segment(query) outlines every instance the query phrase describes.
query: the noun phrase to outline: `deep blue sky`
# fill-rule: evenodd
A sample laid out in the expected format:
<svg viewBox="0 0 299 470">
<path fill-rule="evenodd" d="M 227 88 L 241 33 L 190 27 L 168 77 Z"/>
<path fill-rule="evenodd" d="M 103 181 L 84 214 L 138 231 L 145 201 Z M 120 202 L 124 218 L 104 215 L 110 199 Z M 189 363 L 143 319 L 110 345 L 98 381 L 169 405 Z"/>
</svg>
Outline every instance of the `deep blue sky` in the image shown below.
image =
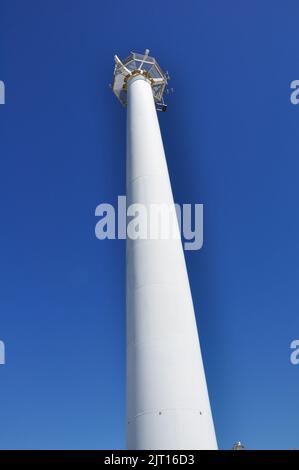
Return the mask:
<svg viewBox="0 0 299 470">
<path fill-rule="evenodd" d="M 298 421 L 299 366 L 290 365 L 290 341 L 299 337 L 299 214 L 299 106 L 290 105 L 289 82 L 299 78 L 299 4 L 297 0 L 235 0 L 165 1 L 151 4 L 147 1 L 51 0 L 0 0 L 0 79 L 6 83 L 6 105 L 0 107 L 0 339 L 6 342 L 7 364 L 0 367 L 0 448 L 124 448 L 125 423 L 124 372 L 125 360 L 125 265 L 123 241 L 99 241 L 94 237 L 95 207 L 102 202 L 112 202 L 125 191 L 125 111 L 108 88 L 112 78 L 114 52 L 123 58 L 131 49 L 141 53 L 147 47 L 169 73 L 174 91 L 167 113 L 159 115 L 176 202 L 199 202 L 204 204 L 204 249 L 186 254 L 199 327 L 213 414 L 220 448 L 229 448 L 239 438 L 249 448 L 299 448 Z"/>
</svg>

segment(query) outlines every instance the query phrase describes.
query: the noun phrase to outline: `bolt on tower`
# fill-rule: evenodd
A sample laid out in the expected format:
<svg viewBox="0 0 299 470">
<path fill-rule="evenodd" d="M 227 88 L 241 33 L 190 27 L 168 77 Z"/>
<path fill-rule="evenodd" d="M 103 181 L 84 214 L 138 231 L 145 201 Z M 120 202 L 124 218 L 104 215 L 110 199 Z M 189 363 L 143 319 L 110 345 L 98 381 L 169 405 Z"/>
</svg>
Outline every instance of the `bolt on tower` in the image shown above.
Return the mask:
<svg viewBox="0 0 299 470">
<path fill-rule="evenodd" d="M 127 237 L 126 256 L 127 363 L 127 448 L 132 449 L 217 449 L 217 445 L 201 353 L 192 299 L 182 246 L 180 238 L 158 239 L 131 239 Z M 174 205 L 173 197 L 156 110 L 166 111 L 163 95 L 167 84 L 167 77 L 147 49 L 144 54 L 133 53 L 122 61 L 115 55 L 113 90 L 120 102 L 127 107 L 127 146 L 126 179 L 127 205 L 142 204 L 147 208 L 151 204 Z"/>
</svg>

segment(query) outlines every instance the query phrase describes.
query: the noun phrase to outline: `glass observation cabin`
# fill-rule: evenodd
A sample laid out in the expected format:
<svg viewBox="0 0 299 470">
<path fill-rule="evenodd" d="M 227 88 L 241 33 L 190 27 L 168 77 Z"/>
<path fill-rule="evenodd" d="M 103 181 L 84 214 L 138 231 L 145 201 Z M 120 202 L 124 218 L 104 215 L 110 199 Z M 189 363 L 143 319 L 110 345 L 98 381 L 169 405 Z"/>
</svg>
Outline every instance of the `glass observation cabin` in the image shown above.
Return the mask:
<svg viewBox="0 0 299 470">
<path fill-rule="evenodd" d="M 166 111 L 167 106 L 164 102 L 163 96 L 167 83 L 168 75 L 164 73 L 154 58 L 149 56 L 149 50 L 147 49 L 144 54 L 135 53 L 133 52 L 123 61 L 120 60 L 117 55 L 114 56 L 115 62 L 114 76 L 112 88 L 119 101 L 125 106 L 127 105 L 127 83 L 130 78 L 137 75 L 141 75 L 148 79 L 151 85 L 154 99 L 157 111 Z"/>
</svg>

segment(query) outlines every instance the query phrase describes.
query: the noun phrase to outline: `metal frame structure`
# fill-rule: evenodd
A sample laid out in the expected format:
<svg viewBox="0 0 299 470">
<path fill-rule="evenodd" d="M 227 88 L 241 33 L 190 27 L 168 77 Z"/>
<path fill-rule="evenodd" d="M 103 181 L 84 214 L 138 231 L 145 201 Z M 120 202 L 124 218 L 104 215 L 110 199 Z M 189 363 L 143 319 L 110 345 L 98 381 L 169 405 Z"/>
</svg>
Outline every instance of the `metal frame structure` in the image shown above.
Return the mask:
<svg viewBox="0 0 299 470">
<path fill-rule="evenodd" d="M 157 111 L 166 111 L 167 107 L 163 99 L 163 95 L 168 82 L 167 79 L 167 74 L 163 72 L 163 71 L 154 58 L 149 56 L 149 50 L 147 49 L 144 54 L 132 52 L 127 58 L 121 61 L 116 54 L 114 57 L 115 61 L 114 77 L 112 87 L 113 91 L 123 106 L 127 106 L 127 87 L 129 79 L 135 76 L 140 75 L 147 79 L 151 85 L 154 99 Z"/>
</svg>

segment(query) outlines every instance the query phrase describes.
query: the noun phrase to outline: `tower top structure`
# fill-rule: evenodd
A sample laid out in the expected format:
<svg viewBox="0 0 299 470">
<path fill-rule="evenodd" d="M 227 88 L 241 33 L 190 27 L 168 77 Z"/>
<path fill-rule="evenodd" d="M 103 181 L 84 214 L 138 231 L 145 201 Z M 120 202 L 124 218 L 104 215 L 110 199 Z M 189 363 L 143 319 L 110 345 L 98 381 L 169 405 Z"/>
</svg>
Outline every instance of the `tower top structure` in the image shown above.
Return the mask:
<svg viewBox="0 0 299 470">
<path fill-rule="evenodd" d="M 167 74 L 163 71 L 154 58 L 149 56 L 149 49 L 146 49 L 143 55 L 141 54 L 133 52 L 125 59 L 123 61 L 119 59 L 117 55 L 114 56 L 115 63 L 113 83 L 112 86 L 113 91 L 122 105 L 127 106 L 127 88 L 128 82 L 131 78 L 139 76 L 150 82 L 157 111 L 166 111 L 167 107 L 164 102 L 163 95 L 169 78 Z"/>
</svg>

